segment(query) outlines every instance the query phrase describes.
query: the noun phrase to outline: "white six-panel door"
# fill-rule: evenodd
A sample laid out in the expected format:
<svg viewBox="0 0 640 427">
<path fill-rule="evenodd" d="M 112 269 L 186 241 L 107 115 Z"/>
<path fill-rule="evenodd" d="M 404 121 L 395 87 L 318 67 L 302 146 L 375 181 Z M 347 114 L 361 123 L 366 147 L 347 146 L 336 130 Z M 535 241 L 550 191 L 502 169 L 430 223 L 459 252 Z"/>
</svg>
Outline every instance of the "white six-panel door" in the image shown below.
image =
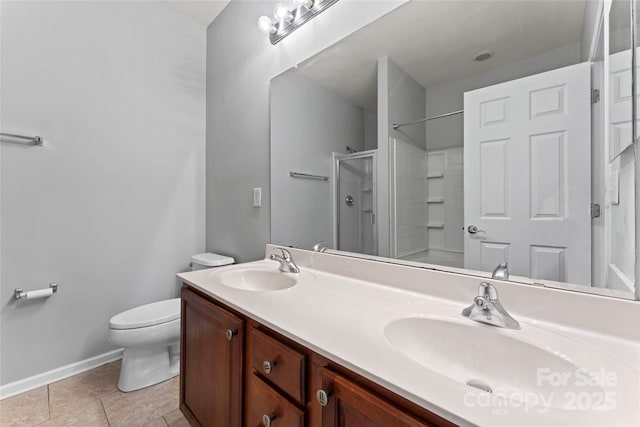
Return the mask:
<svg viewBox="0 0 640 427">
<path fill-rule="evenodd" d="M 627 50 L 610 55 L 608 64 L 609 72 L 609 135 L 609 163 L 633 142 L 631 116 L 632 118 L 632 104 L 631 83 L 632 79 L 631 66 L 631 51 Z"/>
<path fill-rule="evenodd" d="M 508 261 L 510 273 L 514 275 L 588 285 L 590 281 L 591 238 L 590 231 L 590 71 L 588 62 L 468 92 L 464 96 L 464 193 L 465 239 L 464 260 L 465 268 L 490 271 L 501 262 Z M 469 232 L 470 225 L 480 230 L 475 233 Z"/>
</svg>

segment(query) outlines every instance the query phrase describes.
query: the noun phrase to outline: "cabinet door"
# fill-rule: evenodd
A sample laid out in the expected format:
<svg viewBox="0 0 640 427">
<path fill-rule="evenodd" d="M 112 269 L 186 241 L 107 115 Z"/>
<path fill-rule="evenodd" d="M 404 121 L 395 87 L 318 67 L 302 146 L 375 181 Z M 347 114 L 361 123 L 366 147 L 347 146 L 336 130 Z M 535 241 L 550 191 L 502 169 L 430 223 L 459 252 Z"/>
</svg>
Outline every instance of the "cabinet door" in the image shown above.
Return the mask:
<svg viewBox="0 0 640 427">
<path fill-rule="evenodd" d="M 243 320 L 184 287 L 182 293 L 181 336 L 181 383 L 180 408 L 192 425 L 199 425 L 207 427 L 240 427 L 242 414 L 243 342 Z"/>
<path fill-rule="evenodd" d="M 353 382 L 345 378 L 325 369 L 322 374 L 323 380 L 323 390 L 328 393 L 329 397 L 322 411 L 322 427 L 423 427 L 432 425 L 415 417 Z"/>
<path fill-rule="evenodd" d="M 266 384 L 255 375 L 249 374 L 246 406 L 247 406 L 245 422 L 245 427 L 262 427 L 266 426 L 277 427 L 305 427 L 304 412 L 294 405 L 289 400 Z"/>
</svg>

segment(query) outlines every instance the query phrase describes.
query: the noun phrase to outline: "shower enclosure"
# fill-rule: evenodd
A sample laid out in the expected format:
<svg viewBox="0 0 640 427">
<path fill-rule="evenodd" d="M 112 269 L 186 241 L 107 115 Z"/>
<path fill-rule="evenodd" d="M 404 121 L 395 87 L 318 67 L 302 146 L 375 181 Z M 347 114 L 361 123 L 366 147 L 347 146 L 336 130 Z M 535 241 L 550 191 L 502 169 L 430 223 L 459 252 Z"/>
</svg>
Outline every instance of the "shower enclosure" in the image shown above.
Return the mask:
<svg viewBox="0 0 640 427">
<path fill-rule="evenodd" d="M 334 241 L 337 245 L 335 249 L 372 255 L 377 255 L 376 209 L 376 149 L 352 154 L 333 153 L 334 173 Z"/>
</svg>

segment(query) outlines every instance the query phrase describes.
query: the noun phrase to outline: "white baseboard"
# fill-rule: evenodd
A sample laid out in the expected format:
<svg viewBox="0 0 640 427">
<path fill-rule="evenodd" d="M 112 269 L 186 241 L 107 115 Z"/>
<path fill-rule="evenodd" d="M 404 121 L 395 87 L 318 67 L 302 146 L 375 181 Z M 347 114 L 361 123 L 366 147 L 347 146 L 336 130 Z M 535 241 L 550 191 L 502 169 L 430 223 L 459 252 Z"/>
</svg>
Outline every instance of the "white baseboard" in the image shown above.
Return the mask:
<svg viewBox="0 0 640 427">
<path fill-rule="evenodd" d="M 123 349 L 118 349 L 93 357 L 77 362 L 20 380 L 0 386 L 0 400 L 43 386 L 92 369 L 105 364 L 121 359 L 123 354 Z"/>
</svg>

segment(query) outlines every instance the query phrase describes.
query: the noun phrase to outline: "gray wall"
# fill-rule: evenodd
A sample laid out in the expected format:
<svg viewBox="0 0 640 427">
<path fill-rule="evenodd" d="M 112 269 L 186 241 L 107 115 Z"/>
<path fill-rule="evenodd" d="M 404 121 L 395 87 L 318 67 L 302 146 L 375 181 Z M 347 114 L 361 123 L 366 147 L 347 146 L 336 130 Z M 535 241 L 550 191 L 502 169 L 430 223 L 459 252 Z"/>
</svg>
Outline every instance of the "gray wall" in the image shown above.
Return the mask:
<svg viewBox="0 0 640 427">
<path fill-rule="evenodd" d="M 521 61 L 461 80 L 435 87 L 427 88 L 426 95 L 426 116 L 430 117 L 463 109 L 463 96 L 464 92 L 500 83 L 570 65 L 580 63 L 580 45 L 576 43 L 546 52 Z M 427 151 L 442 150 L 463 146 L 463 132 L 464 116 L 461 114 L 429 121 L 426 126 L 426 135 Z"/>
<path fill-rule="evenodd" d="M 364 111 L 364 150 L 371 150 L 376 149 L 378 145 L 377 134 L 377 108 L 365 108 Z"/>
<path fill-rule="evenodd" d="M 405 123 L 420 120 L 426 117 L 425 89 L 390 58 L 388 62 L 387 82 L 388 88 L 387 100 L 388 108 L 389 136 L 413 145 L 425 150 L 426 144 L 425 123 L 419 123 L 402 127 L 397 130 L 393 130 L 392 123 Z"/>
<path fill-rule="evenodd" d="M 205 28 L 155 2 L 2 2 L 1 31 L 1 130 L 45 137 L 44 147 L 28 147 L 1 143 L 1 307 L 0 348 L 2 361 L 0 379 L 2 385 L 113 350 L 107 341 L 108 321 L 114 314 L 137 305 L 177 296 L 176 272 L 185 270 L 192 254 L 204 251 Z M 40 289 L 58 281 L 60 292 L 46 300 L 13 301 L 13 288 Z"/>
<path fill-rule="evenodd" d="M 265 243 L 270 242 L 269 139 L 269 83 L 272 78 L 402 4 L 403 0 L 357 1 L 341 0 L 273 47 L 267 37 L 256 29 L 256 19 L 261 15 L 271 15 L 275 1 L 241 1 L 233 0 L 207 29 L 207 156 L 206 249 L 231 255 L 241 262 L 264 258 Z M 263 187 L 263 208 L 252 208 L 252 191 L 253 187 Z"/>
<path fill-rule="evenodd" d="M 425 89 L 412 78 L 389 57 L 380 57 L 378 61 L 378 84 L 377 88 L 378 132 L 377 187 L 377 194 L 390 194 L 390 167 L 389 138 L 395 138 L 423 149 L 425 148 L 425 127 L 423 123 L 401 128 L 395 132 L 392 127 L 392 123 L 404 123 L 421 119 L 425 117 Z M 377 204 L 377 226 L 378 256 L 391 256 L 390 245 L 390 205 L 388 197 L 378 197 Z"/>
<path fill-rule="evenodd" d="M 294 69 L 281 74 L 271 81 L 271 91 L 271 242 L 280 245 L 291 245 L 302 248 L 311 249 L 314 244 L 323 241 L 335 248 L 333 240 L 333 207 L 332 192 L 333 180 L 322 181 L 289 177 L 289 171 L 293 171 L 330 177 L 332 173 L 332 152 L 346 153 L 347 144 L 361 152 L 364 148 L 364 112 L 362 108 L 347 101 L 298 73 Z"/>
</svg>

